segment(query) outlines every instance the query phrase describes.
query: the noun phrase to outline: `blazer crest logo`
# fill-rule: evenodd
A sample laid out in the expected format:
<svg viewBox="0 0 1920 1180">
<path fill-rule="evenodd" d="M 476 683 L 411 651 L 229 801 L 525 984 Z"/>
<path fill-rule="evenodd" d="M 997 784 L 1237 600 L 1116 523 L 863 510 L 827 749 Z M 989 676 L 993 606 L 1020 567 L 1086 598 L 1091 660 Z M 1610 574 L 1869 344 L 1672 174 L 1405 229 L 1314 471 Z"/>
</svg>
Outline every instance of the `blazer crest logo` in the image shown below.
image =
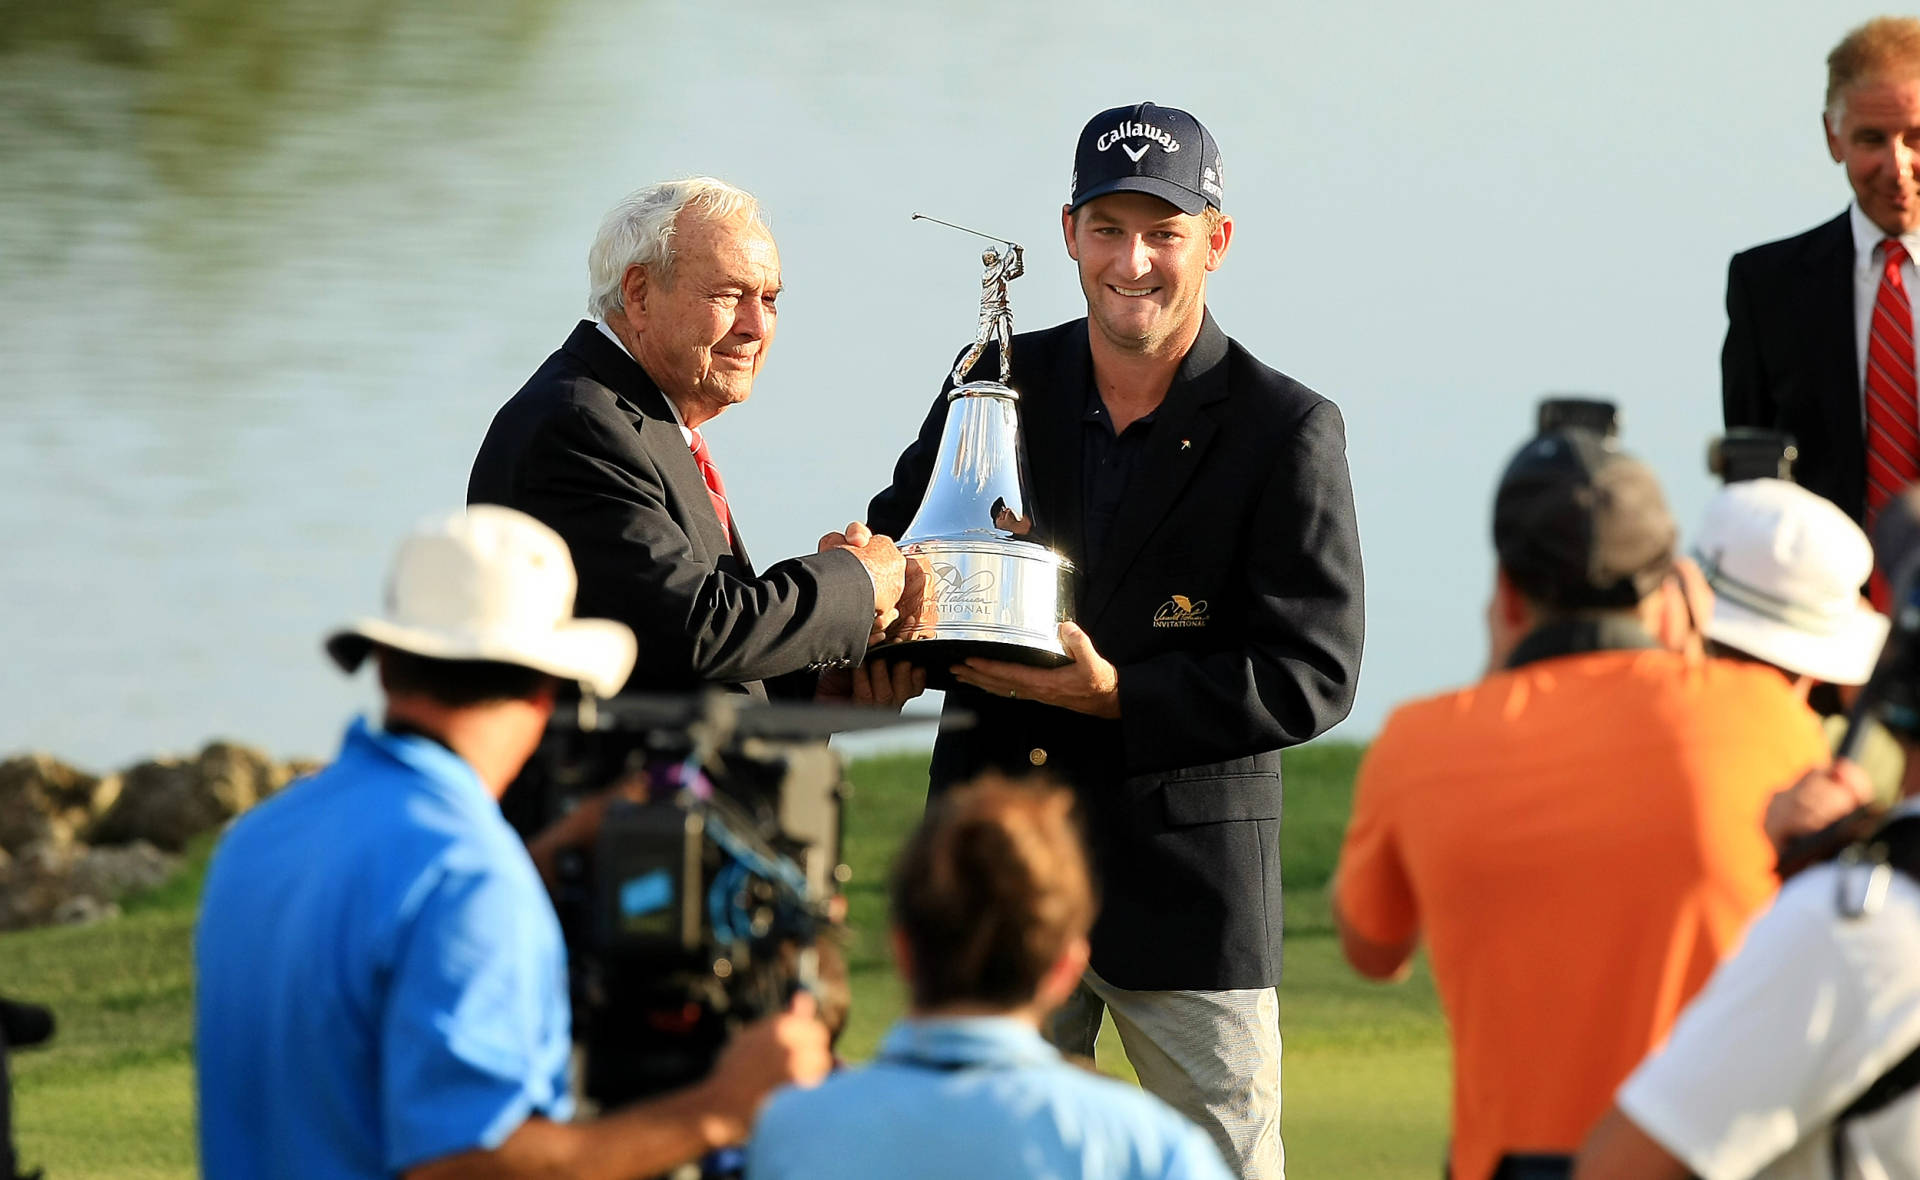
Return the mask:
<svg viewBox="0 0 1920 1180">
<path fill-rule="evenodd" d="M 1195 601 L 1182 594 L 1175 594 L 1155 612 L 1152 622 L 1156 628 L 1205 627 L 1208 622 L 1208 603 L 1204 600 Z"/>
</svg>

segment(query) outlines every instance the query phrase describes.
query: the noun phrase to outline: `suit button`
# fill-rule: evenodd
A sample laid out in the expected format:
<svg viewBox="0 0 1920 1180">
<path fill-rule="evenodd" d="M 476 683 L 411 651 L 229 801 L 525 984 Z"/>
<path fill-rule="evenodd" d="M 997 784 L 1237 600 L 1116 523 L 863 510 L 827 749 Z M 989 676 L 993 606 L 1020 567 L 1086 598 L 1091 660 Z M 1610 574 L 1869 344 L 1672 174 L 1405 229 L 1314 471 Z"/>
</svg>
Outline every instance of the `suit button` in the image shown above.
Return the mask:
<svg viewBox="0 0 1920 1180">
<path fill-rule="evenodd" d="M 1047 762 L 1048 756 L 1048 752 L 1042 748 L 1033 748 L 1028 755 L 1028 759 L 1031 765 L 1037 767 L 1042 766 Z"/>
</svg>

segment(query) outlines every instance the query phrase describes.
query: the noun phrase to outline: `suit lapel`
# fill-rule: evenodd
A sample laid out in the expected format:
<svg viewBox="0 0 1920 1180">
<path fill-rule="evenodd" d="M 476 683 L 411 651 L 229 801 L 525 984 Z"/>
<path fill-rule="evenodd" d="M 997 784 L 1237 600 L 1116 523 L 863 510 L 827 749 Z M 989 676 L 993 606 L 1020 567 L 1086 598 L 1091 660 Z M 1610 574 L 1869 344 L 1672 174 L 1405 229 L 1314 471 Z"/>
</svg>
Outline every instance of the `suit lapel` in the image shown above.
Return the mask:
<svg viewBox="0 0 1920 1180">
<path fill-rule="evenodd" d="M 713 566 L 731 555 L 746 563 L 744 548 L 735 553 L 711 505 L 706 484 L 666 398 L 642 367 L 592 321 L 581 321 L 563 347 L 584 362 L 594 377 L 628 402 L 638 417 L 650 420 L 656 428 L 640 431 L 642 445 L 653 459 L 667 489 L 671 515 L 689 535 L 697 558 Z"/>
<path fill-rule="evenodd" d="M 1100 564 L 1091 573 L 1083 599 L 1084 616 L 1090 623 L 1097 621 L 1148 537 L 1165 517 L 1202 463 L 1216 429 L 1207 407 L 1227 396 L 1226 339 L 1208 312 L 1198 337 L 1183 360 L 1166 397 L 1157 412 L 1146 449 L 1119 505 Z"/>
<path fill-rule="evenodd" d="M 1849 212 L 1844 212 L 1810 239 L 1805 261 L 1807 269 L 1802 296 L 1802 322 L 1807 325 L 1805 346 L 1822 389 L 1819 400 L 1827 415 L 1832 438 L 1843 461 L 1843 486 L 1864 489 L 1864 436 L 1860 398 L 1861 379 L 1857 355 L 1853 274 L 1855 253 Z"/>
</svg>

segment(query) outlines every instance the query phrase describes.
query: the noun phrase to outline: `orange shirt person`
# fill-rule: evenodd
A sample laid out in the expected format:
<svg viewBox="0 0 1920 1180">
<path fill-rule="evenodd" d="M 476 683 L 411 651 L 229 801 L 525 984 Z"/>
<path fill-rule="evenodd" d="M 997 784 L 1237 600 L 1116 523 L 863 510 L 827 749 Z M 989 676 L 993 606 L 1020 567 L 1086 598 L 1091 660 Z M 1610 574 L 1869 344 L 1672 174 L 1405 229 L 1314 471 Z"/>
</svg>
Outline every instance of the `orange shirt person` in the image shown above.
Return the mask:
<svg viewBox="0 0 1920 1180">
<path fill-rule="evenodd" d="M 1491 614 L 1495 670 L 1475 686 L 1399 707 L 1373 744 L 1361 768 L 1333 894 L 1345 955 L 1361 974 L 1386 980 L 1403 974 L 1417 944 L 1425 942 L 1454 1043 L 1452 1180 L 1489 1180 L 1507 1159 L 1562 1165 L 1609 1103 L 1615 1087 L 1659 1041 L 1774 890 L 1774 853 L 1760 823 L 1772 790 L 1829 756 L 1816 719 L 1775 670 L 1684 652 L 1696 613 L 1674 557 L 1675 529 L 1653 474 L 1594 433 L 1572 432 L 1533 439 L 1509 465 L 1496 498 L 1494 534 L 1500 562 Z"/>
</svg>

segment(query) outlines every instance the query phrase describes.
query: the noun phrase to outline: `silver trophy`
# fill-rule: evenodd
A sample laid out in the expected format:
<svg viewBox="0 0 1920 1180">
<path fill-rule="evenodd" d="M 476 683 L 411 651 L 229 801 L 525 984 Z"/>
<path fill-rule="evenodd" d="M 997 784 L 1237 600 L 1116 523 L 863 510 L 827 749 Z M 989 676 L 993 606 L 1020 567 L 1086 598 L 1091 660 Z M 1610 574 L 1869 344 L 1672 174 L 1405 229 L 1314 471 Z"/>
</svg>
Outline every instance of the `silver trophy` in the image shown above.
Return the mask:
<svg viewBox="0 0 1920 1180">
<path fill-rule="evenodd" d="M 1026 478 L 1026 458 L 1019 431 L 1018 393 L 1010 387 L 1012 321 L 1006 285 L 1024 272 L 1020 245 L 993 238 L 1000 246 L 985 252 L 979 334 L 955 366 L 939 451 L 921 505 L 898 545 L 909 561 L 924 562 L 929 575 L 924 604 L 918 617 L 873 653 L 926 666 L 933 687 L 951 687 L 946 669 L 972 655 L 1051 667 L 1070 662 L 1058 638 L 1058 624 L 1070 618 L 1072 564 L 1038 540 Z M 965 380 L 990 342 L 999 346 L 999 381 Z"/>
</svg>

